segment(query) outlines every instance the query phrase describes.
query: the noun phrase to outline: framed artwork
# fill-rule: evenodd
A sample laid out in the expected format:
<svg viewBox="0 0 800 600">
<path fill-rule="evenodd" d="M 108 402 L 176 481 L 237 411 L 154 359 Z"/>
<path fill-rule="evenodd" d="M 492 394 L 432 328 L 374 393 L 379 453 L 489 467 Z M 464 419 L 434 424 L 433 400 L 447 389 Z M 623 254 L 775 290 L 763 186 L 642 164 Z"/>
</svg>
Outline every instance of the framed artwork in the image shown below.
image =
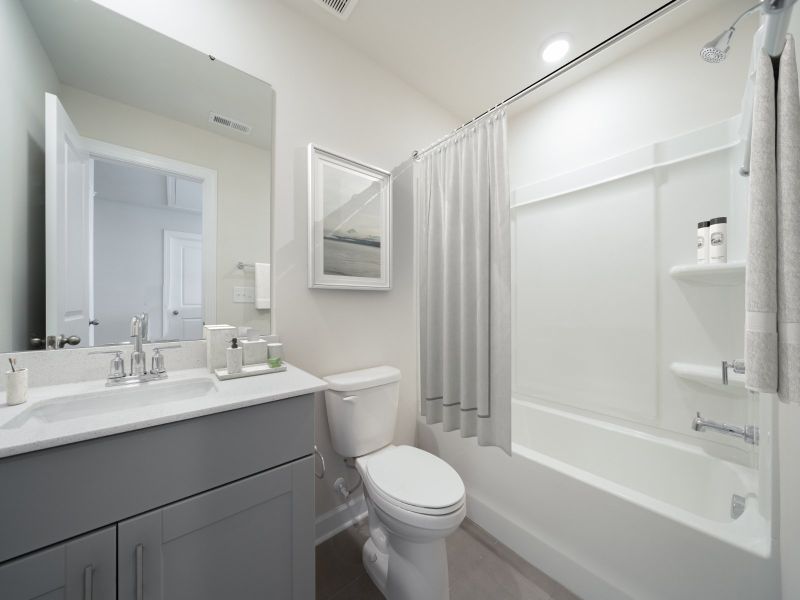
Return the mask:
<svg viewBox="0 0 800 600">
<path fill-rule="evenodd" d="M 311 144 L 308 149 L 309 191 L 309 255 L 308 260 L 309 288 L 371 290 L 391 290 L 392 212 L 391 173 L 356 161 Z"/>
</svg>

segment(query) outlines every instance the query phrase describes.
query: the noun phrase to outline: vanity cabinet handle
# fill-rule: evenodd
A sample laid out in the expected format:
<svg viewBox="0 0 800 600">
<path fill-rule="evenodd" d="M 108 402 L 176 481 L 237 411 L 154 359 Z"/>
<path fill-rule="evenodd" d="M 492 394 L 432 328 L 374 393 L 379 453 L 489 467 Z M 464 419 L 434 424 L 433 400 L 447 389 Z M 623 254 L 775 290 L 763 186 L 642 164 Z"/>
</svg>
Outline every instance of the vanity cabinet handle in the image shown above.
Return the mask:
<svg viewBox="0 0 800 600">
<path fill-rule="evenodd" d="M 90 565 L 85 568 L 84 573 L 84 587 L 83 600 L 92 600 L 93 594 L 93 565 Z"/>
<path fill-rule="evenodd" d="M 143 600 L 143 544 L 137 544 L 135 548 L 136 566 L 135 580 L 136 600 Z"/>
<path fill-rule="evenodd" d="M 315 476 L 319 479 L 324 479 L 326 471 L 326 466 L 324 457 L 315 444 L 313 448 L 314 455 L 319 457 L 321 464 L 322 469 L 321 473 L 317 473 L 314 469 Z"/>
<path fill-rule="evenodd" d="M 347 395 L 349 396 L 344 396 L 342 399 L 343 401 L 351 403 L 355 402 L 358 398 L 358 396 L 356 395 Z"/>
</svg>

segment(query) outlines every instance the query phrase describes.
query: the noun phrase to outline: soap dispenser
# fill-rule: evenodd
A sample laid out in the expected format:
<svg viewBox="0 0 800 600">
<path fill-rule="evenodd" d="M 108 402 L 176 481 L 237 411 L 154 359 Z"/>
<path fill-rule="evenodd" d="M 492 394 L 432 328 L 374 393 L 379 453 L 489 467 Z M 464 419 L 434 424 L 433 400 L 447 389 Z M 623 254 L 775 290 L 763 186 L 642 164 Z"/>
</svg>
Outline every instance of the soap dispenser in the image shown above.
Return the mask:
<svg viewBox="0 0 800 600">
<path fill-rule="evenodd" d="M 243 349 L 238 345 L 238 340 L 235 336 L 231 341 L 231 346 L 226 350 L 227 360 L 227 373 L 232 374 L 241 373 L 242 369 L 243 355 Z"/>
</svg>

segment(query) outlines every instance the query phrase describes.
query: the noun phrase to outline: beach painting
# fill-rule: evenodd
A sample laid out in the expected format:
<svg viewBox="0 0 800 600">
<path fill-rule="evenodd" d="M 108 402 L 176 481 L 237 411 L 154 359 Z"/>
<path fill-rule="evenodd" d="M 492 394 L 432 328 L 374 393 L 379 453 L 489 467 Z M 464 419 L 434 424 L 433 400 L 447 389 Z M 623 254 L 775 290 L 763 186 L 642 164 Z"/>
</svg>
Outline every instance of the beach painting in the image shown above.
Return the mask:
<svg viewBox="0 0 800 600">
<path fill-rule="evenodd" d="M 309 287 L 361 289 L 389 289 L 391 284 L 390 266 L 391 177 L 389 173 L 320 149 L 312 145 L 309 150 L 310 218 L 310 248 Z"/>
</svg>

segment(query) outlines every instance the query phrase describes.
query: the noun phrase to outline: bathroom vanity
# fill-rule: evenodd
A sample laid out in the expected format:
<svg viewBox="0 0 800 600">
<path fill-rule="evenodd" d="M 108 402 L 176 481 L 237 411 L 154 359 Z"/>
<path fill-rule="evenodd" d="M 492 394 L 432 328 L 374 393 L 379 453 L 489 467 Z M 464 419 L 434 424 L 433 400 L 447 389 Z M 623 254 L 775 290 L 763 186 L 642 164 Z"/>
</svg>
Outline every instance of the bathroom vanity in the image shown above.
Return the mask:
<svg viewBox="0 0 800 600">
<path fill-rule="evenodd" d="M 41 598 L 147 600 L 168 599 L 277 598 L 314 598 L 313 393 L 325 387 L 324 382 L 291 366 L 286 373 L 218 383 L 203 369 L 179 371 L 168 381 L 145 384 L 127 390 L 105 389 L 103 381 L 35 388 L 27 405 L 0 407 L 0 587 L 3 600 Z"/>
</svg>

